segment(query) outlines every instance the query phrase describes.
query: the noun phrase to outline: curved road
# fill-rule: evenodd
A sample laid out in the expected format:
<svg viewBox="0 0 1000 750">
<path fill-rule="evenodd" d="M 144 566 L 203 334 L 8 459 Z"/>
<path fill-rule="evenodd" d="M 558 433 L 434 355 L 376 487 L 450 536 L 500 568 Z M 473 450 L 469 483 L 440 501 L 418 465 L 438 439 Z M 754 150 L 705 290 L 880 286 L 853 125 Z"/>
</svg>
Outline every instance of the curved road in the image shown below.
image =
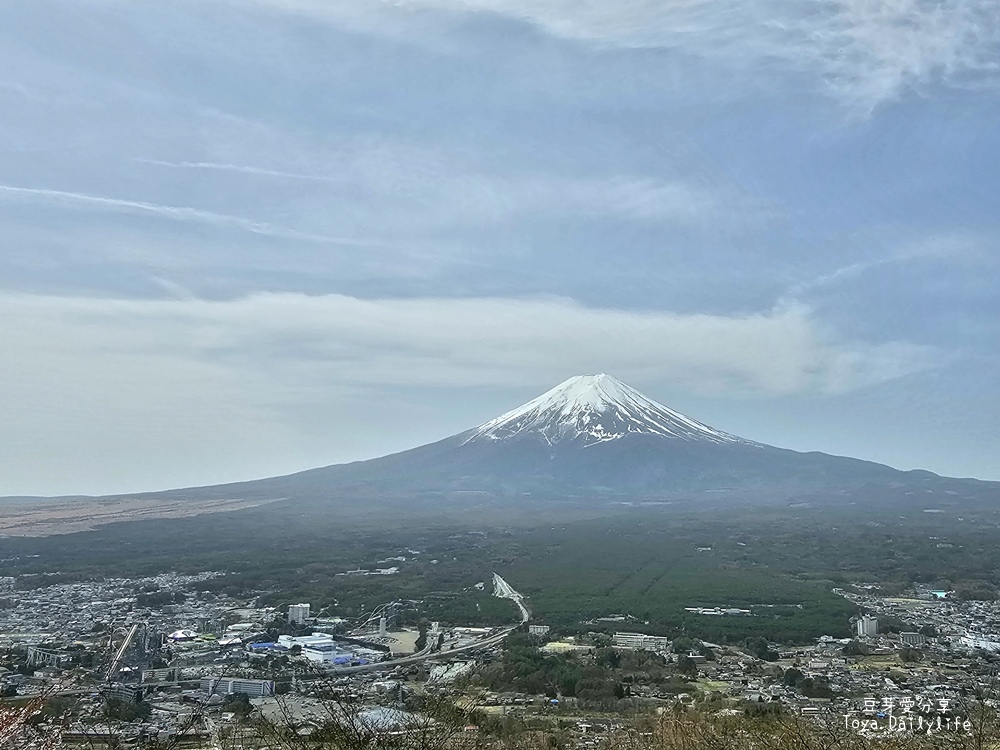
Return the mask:
<svg viewBox="0 0 1000 750">
<path fill-rule="evenodd" d="M 531 614 L 523 602 L 523 597 L 516 592 L 512 599 L 520 611 L 521 619 L 519 623 L 505 628 L 498 633 L 478 641 L 445 651 L 431 651 L 431 645 L 426 646 L 423 650 L 410 656 L 358 666 L 337 668 L 328 670 L 327 675 L 346 675 L 377 671 L 390 670 L 395 668 L 419 663 L 439 657 L 448 657 L 458 654 L 498 645 L 512 632 L 530 620 Z"/>
</svg>

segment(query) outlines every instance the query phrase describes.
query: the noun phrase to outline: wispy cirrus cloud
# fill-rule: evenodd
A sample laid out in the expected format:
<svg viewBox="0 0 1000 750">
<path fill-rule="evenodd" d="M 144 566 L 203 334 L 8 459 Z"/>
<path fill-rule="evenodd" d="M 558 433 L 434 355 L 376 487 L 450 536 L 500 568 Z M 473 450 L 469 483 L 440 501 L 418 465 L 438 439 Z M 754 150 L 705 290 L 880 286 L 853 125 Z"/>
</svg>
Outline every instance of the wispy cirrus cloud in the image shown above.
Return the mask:
<svg viewBox="0 0 1000 750">
<path fill-rule="evenodd" d="M 994 259 L 985 251 L 983 238 L 962 232 L 926 237 L 918 241 L 907 243 L 887 252 L 851 262 L 792 285 L 777 303 L 778 307 L 799 305 L 808 300 L 811 294 L 840 284 L 856 280 L 872 271 L 888 268 L 923 263 L 934 263 L 952 265 L 963 265 L 971 263 L 978 265 L 995 265 Z"/>
<path fill-rule="evenodd" d="M 762 201 L 752 201 L 729 184 L 698 185 L 680 178 L 669 179 L 639 174 L 588 174 L 564 175 L 513 170 L 474 171 L 460 165 L 456 156 L 415 150 L 384 142 L 376 148 L 360 147 L 349 154 L 335 153 L 322 163 L 324 172 L 308 173 L 259 165 L 210 161 L 178 162 L 142 158 L 135 161 L 152 166 L 284 180 L 299 180 L 319 183 L 383 201 L 381 225 L 384 229 L 396 211 L 403 213 L 399 220 L 410 230 L 433 223 L 444 225 L 490 223 L 535 216 L 553 217 L 598 216 L 640 221 L 690 222 L 737 209 L 767 214 Z"/>
<path fill-rule="evenodd" d="M 7 185 L 0 185 L 0 193 L 12 197 L 25 199 L 84 205 L 106 209 L 153 214 L 173 221 L 192 222 L 233 229 L 276 238 L 326 244 L 377 247 L 384 245 L 369 240 L 323 235 L 241 217 L 213 212 L 191 207 L 168 205 L 68 191 Z"/>
<path fill-rule="evenodd" d="M 655 0 L 598 0 L 582 3 L 565 0 L 411 0 L 405 4 L 327 3 L 314 0 L 255 0 L 273 7 L 323 16 L 376 31 L 380 24 L 398 33 L 399 14 L 410 14 L 426 28 L 427 22 L 417 11 L 431 9 L 452 14 L 491 14 L 522 20 L 559 37 L 603 46 L 674 49 L 697 58 L 714 61 L 738 75 L 745 74 L 758 85 L 779 86 L 782 76 L 805 76 L 816 90 L 827 91 L 862 114 L 910 89 L 920 89 L 938 84 L 997 86 L 1000 72 L 1000 7 L 992 0 L 678 0 L 666 3 Z"/>
<path fill-rule="evenodd" d="M 162 160 L 139 158 L 134 161 L 142 164 L 179 169 L 187 169 L 231 172 L 256 176 L 280 178 L 321 182 L 342 182 L 343 178 L 339 179 L 331 176 L 278 170 L 255 166 L 215 162 L 192 162 L 188 161 L 174 162 Z"/>
<path fill-rule="evenodd" d="M 0 81 L 0 92 L 4 91 L 13 93 L 25 98 L 31 98 L 32 94 L 28 88 L 22 84 L 13 82 Z"/>
</svg>

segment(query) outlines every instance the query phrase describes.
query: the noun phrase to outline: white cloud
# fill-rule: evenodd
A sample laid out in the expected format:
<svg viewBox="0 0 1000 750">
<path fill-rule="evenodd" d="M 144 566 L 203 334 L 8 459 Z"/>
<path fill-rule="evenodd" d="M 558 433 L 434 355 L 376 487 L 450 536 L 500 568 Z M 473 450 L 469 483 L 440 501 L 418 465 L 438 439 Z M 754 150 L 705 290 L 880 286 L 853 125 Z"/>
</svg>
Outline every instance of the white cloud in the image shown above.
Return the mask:
<svg viewBox="0 0 1000 750">
<path fill-rule="evenodd" d="M 966 77 L 987 74 L 996 82 L 995 76 L 1000 70 L 997 55 L 1000 50 L 1000 7 L 992 0 L 835 0 L 834 10 L 827 28 L 809 33 L 809 41 L 816 39 L 822 51 L 820 58 L 835 86 L 848 96 L 856 96 L 873 104 L 892 97 L 906 86 L 920 87 L 938 81 L 963 83 Z"/>
<path fill-rule="evenodd" d="M 279 380 L 278 386 L 310 368 L 322 382 L 395 386 L 511 386 L 565 373 L 607 370 L 623 375 L 652 372 L 685 388 L 769 393 L 834 392 L 848 390 L 922 369 L 931 363 L 930 350 L 901 343 L 875 345 L 840 341 L 813 319 L 805 307 L 789 307 L 741 317 L 593 309 L 560 299 L 404 299 L 368 300 L 345 296 L 262 293 L 232 300 L 122 300 L 8 295 L 0 297 L 2 318 L 19 324 L 2 328 L 4 350 L 24 364 L 41 351 L 86 360 L 115 358 L 120 366 L 146 357 Z"/>
<path fill-rule="evenodd" d="M 96 299 L 0 294 L 0 387 L 6 403 L 0 436 L 6 462 L 0 472 L 0 494 L 43 488 L 50 492 L 108 492 L 238 479 L 379 454 L 443 436 L 440 417 L 425 421 L 418 393 L 436 392 L 448 401 L 468 388 L 547 387 L 576 373 L 610 371 L 627 380 L 670 382 L 676 389 L 729 394 L 836 393 L 895 378 L 935 365 L 934 351 L 898 342 L 878 345 L 838 341 L 798 307 L 738 318 L 590 309 L 559 299 L 455 299 L 365 300 L 336 295 L 258 294 L 228 301 Z M 439 409 L 455 432 L 473 425 L 486 415 Z"/>
<path fill-rule="evenodd" d="M 530 22 L 557 36 L 604 45 L 669 48 L 722 63 L 734 73 L 747 73 L 756 84 L 774 84 L 775 74 L 804 73 L 855 108 L 865 112 L 911 87 L 919 88 L 936 83 L 964 84 L 987 75 L 995 86 L 1000 52 L 1000 6 L 993 0 L 761 0 L 586 0 L 409 0 L 405 2 L 319 2 L 315 0 L 255 0 L 273 7 L 320 15 L 374 31 L 381 27 L 397 30 L 400 9 L 427 23 L 417 11 L 431 9 L 457 13 L 493 13 Z"/>
</svg>

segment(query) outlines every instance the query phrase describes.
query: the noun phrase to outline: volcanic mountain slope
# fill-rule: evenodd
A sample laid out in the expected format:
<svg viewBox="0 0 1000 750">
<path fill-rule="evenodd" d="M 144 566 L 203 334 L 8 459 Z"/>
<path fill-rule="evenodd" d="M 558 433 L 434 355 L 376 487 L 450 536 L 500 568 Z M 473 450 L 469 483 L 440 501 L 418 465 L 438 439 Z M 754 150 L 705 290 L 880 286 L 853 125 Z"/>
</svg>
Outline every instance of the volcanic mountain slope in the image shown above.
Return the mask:
<svg viewBox="0 0 1000 750">
<path fill-rule="evenodd" d="M 381 458 L 311 470 L 287 476 L 228 485 L 156 494 L 163 496 L 183 493 L 192 497 L 294 498 L 315 499 L 342 497 L 414 498 L 441 493 L 481 493 L 489 495 L 543 497 L 662 497 L 679 493 L 732 492 L 776 498 L 815 491 L 839 491 L 866 485 L 918 485 L 940 479 L 929 472 L 902 472 L 880 464 L 817 453 L 801 453 L 760 444 L 707 426 L 650 399 L 610 375 L 576 376 L 524 405 L 478 427 L 431 444 Z"/>
<path fill-rule="evenodd" d="M 528 403 L 472 430 L 464 442 L 497 441 L 540 437 L 550 445 L 567 441 L 578 447 L 586 447 L 623 438 L 632 435 L 647 435 L 686 441 L 701 441 L 716 444 L 735 444 L 758 445 L 699 423 L 652 400 L 613 377 L 605 374 L 573 377 Z"/>
</svg>

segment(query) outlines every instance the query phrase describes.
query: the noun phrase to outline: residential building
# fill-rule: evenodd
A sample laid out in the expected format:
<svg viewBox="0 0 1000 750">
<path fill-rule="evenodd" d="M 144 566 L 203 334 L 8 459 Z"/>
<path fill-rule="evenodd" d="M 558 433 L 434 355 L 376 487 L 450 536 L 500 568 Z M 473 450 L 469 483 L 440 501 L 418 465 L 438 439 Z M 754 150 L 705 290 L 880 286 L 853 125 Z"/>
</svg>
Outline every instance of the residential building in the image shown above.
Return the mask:
<svg viewBox="0 0 1000 750">
<path fill-rule="evenodd" d="M 274 695 L 274 681 L 265 680 L 217 678 L 202 678 L 200 685 L 200 689 L 209 695 L 228 695 L 241 693 L 254 697 L 268 697 Z"/>
<path fill-rule="evenodd" d="M 621 647 L 658 651 L 669 650 L 671 643 L 671 639 L 664 637 L 648 635 L 648 634 L 625 632 L 616 632 L 613 637 L 613 645 Z"/>
<path fill-rule="evenodd" d="M 911 646 L 922 646 L 926 643 L 927 637 L 918 632 L 901 632 L 899 635 L 900 640 L 904 645 Z"/>
<path fill-rule="evenodd" d="M 310 619 L 310 604 L 304 603 L 289 605 L 287 620 L 290 624 L 303 625 Z"/>
<path fill-rule="evenodd" d="M 855 623 L 856 632 L 859 637 L 874 637 L 878 635 L 878 623 L 877 619 L 867 614 L 860 617 Z"/>
</svg>

